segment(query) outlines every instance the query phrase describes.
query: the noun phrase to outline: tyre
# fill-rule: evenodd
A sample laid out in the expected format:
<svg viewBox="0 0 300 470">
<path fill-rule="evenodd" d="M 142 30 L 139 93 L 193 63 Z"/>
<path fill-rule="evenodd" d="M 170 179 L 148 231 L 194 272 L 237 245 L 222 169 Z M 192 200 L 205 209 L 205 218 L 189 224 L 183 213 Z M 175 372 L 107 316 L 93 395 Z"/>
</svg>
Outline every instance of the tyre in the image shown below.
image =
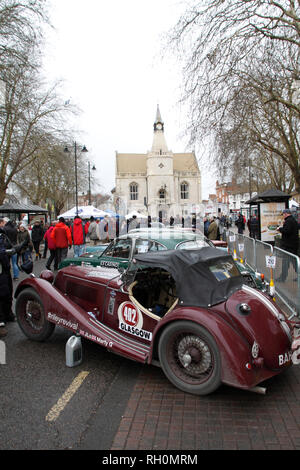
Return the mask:
<svg viewBox="0 0 300 470">
<path fill-rule="evenodd" d="M 213 392 L 221 385 L 221 359 L 219 349 L 212 335 L 203 327 L 195 323 L 187 321 L 177 321 L 167 326 L 160 337 L 158 348 L 159 359 L 163 370 L 170 382 L 182 391 L 197 395 L 205 395 Z"/>
<path fill-rule="evenodd" d="M 37 341 L 45 341 L 54 332 L 55 325 L 47 320 L 45 314 L 42 302 L 37 292 L 34 289 L 28 288 L 21 291 L 16 300 L 16 315 L 19 326 L 25 335 L 30 339 Z"/>
</svg>

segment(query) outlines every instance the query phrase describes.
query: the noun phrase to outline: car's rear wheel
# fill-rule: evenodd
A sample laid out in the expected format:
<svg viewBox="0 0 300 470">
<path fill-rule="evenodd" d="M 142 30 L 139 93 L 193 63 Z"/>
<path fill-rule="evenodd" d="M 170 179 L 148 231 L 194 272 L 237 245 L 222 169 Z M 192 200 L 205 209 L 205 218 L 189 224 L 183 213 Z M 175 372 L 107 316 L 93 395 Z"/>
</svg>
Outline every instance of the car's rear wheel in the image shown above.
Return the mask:
<svg viewBox="0 0 300 470">
<path fill-rule="evenodd" d="M 47 320 L 45 314 L 42 302 L 37 292 L 34 289 L 28 288 L 22 291 L 18 296 L 16 302 L 16 315 L 19 326 L 25 335 L 29 338 L 36 341 L 43 341 L 49 338 L 53 332 L 55 325 Z"/>
<path fill-rule="evenodd" d="M 203 327 L 195 323 L 187 321 L 179 321 L 168 325 L 162 334 L 159 341 L 158 350 L 160 362 L 164 372 L 168 379 L 178 388 L 186 392 L 198 395 L 205 395 L 213 392 L 221 385 L 221 359 L 219 349 L 212 335 Z"/>
</svg>

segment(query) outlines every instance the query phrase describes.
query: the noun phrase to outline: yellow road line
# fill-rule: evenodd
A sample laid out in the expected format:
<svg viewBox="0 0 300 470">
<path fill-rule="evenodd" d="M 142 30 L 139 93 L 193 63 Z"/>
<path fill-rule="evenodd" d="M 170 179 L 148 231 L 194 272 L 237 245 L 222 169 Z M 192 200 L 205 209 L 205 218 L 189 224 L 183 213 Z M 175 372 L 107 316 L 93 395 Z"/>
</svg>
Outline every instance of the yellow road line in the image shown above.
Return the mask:
<svg viewBox="0 0 300 470">
<path fill-rule="evenodd" d="M 90 372 L 84 371 L 83 371 L 73 380 L 71 384 L 64 393 L 54 406 L 53 406 L 49 412 L 46 417 L 46 421 L 50 421 L 51 422 L 56 420 L 67 404 L 71 399 L 83 382 L 89 373 Z"/>
</svg>

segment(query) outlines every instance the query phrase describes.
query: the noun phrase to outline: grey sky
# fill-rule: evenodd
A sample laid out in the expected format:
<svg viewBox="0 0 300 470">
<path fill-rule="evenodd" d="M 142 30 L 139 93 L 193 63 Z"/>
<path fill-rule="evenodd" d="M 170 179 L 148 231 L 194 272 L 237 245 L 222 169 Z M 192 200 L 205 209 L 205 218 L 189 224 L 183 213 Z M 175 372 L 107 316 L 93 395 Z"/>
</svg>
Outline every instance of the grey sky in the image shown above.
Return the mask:
<svg viewBox="0 0 300 470">
<path fill-rule="evenodd" d="M 151 148 L 153 133 L 153 124 L 158 103 L 165 123 L 165 134 L 168 147 L 175 152 L 194 150 L 186 147 L 187 140 L 180 137 L 185 125 L 184 109 L 179 105 L 181 80 L 179 64 L 169 56 L 162 56 L 163 36 L 175 23 L 186 4 L 173 0 L 109 0 L 50 0 L 50 10 L 51 20 L 55 30 L 48 35 L 45 64 L 45 71 L 50 79 L 61 78 L 65 81 L 64 90 L 64 100 L 70 100 L 81 108 L 82 114 L 76 123 L 76 128 L 83 130 L 82 134 L 78 133 L 78 140 L 87 146 L 91 163 L 95 164 L 102 189 L 108 192 L 114 187 L 115 165 L 115 151 L 122 152 L 145 153 Z M 202 170 L 203 198 L 207 198 L 209 192 L 214 192 L 215 177 L 211 178 Z"/>
</svg>

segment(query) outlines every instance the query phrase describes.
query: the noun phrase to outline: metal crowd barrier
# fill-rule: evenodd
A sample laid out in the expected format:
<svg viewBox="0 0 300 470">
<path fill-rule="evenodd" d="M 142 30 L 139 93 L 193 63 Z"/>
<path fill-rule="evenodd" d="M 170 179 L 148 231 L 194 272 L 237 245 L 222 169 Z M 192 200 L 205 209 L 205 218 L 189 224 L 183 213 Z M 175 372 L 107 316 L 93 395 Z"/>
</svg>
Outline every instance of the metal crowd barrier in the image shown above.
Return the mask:
<svg viewBox="0 0 300 470">
<path fill-rule="evenodd" d="M 272 257 L 275 262 L 275 266 L 272 269 L 275 288 L 275 297 L 279 298 L 290 312 L 291 317 L 296 316 L 300 317 L 300 258 L 297 256 L 262 241 L 229 231 L 225 235 L 226 237 L 229 252 L 238 259 L 242 259 L 244 263 L 256 271 L 264 274 L 266 281 L 270 282 L 271 278 L 271 268 L 267 266 L 266 257 Z"/>
</svg>

